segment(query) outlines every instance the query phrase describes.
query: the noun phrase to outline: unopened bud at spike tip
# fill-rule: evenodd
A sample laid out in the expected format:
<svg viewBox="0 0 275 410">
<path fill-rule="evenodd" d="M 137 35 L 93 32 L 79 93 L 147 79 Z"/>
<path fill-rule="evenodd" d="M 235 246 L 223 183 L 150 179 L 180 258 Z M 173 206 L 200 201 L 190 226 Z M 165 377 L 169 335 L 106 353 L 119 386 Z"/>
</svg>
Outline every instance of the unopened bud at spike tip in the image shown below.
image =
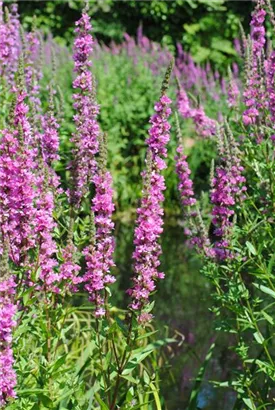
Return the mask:
<svg viewBox="0 0 275 410">
<path fill-rule="evenodd" d="M 160 95 L 164 95 L 167 91 L 169 87 L 169 84 L 171 76 L 174 66 L 174 58 L 172 58 L 168 67 L 166 71 L 166 73 L 162 84 L 162 88 L 161 90 L 162 94 Z"/>
</svg>

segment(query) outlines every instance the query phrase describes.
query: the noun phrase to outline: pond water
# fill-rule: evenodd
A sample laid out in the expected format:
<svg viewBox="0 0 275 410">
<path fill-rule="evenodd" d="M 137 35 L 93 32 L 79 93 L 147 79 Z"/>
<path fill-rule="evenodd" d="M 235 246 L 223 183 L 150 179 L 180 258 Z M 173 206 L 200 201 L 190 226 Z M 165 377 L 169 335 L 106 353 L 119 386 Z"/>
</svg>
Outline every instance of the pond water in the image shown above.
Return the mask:
<svg viewBox="0 0 275 410">
<path fill-rule="evenodd" d="M 160 331 L 160 335 L 176 336 L 178 342 L 166 350 L 170 368 L 165 367 L 162 372 L 161 389 L 166 401 L 167 410 L 203 409 L 208 410 L 232 410 L 234 406 L 235 394 L 227 389 L 215 388 L 211 381 L 227 381 L 232 365 L 236 366 L 236 358 L 228 348 L 228 335 L 218 335 L 214 330 L 214 317 L 210 310 L 211 306 L 211 286 L 200 273 L 200 263 L 193 250 L 191 253 L 184 243 L 183 229 L 175 220 L 166 221 L 162 242 L 163 251 L 161 268 L 166 274 L 165 280 L 158 282 L 158 291 L 154 297 L 156 302 L 154 309 L 156 326 Z M 120 277 L 119 286 L 121 290 L 120 295 L 124 294 L 123 290 L 128 289 L 132 273 L 131 266 L 133 231 L 133 224 L 118 223 L 116 235 L 117 241 L 116 262 Z M 202 378 L 203 382 L 194 382 L 204 362 L 211 345 L 215 344 L 213 351 Z M 191 391 L 195 386 L 198 394 L 193 403 L 189 404 Z M 123 300 L 116 301 L 123 304 Z"/>
</svg>

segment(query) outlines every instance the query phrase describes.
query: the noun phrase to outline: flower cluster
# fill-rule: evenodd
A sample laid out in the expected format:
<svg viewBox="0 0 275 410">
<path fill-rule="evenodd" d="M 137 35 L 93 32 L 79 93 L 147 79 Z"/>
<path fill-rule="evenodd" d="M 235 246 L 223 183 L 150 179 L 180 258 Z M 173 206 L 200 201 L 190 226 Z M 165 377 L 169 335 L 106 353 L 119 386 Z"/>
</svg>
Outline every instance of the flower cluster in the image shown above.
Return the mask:
<svg viewBox="0 0 275 410">
<path fill-rule="evenodd" d="M 10 15 L 6 8 L 5 19 L 4 21 L 2 8 L 4 3 L 0 2 L 0 40 L 0 76 L 6 78 L 9 84 L 13 84 L 14 79 L 14 75 L 16 71 L 18 62 L 19 52 L 19 17 L 17 13 L 18 8 L 17 4 L 12 4 L 11 9 L 11 13 Z"/>
<path fill-rule="evenodd" d="M 246 181 L 245 177 L 242 175 L 244 168 L 242 167 L 238 149 L 238 145 L 226 121 L 225 126 L 225 132 L 221 144 L 226 145 L 226 149 L 222 149 L 220 153 L 224 165 L 219 166 L 216 170 L 216 175 L 212 181 L 212 186 L 211 201 L 214 206 L 212 212 L 213 217 L 212 221 L 215 227 L 214 234 L 221 239 L 216 242 L 214 248 L 215 256 L 219 259 L 224 259 L 233 257 L 232 252 L 228 249 L 229 245 L 228 237 L 229 238 L 232 225 L 232 220 L 234 213 L 234 205 L 238 202 L 242 202 L 245 198 L 246 186 L 244 185 Z"/>
<path fill-rule="evenodd" d="M 177 155 L 175 156 L 176 170 L 179 182 L 178 185 L 178 190 L 185 218 L 184 223 L 185 228 L 184 231 L 186 236 L 190 238 L 189 242 L 192 246 L 196 246 L 199 250 L 203 250 L 205 254 L 212 257 L 213 253 L 210 247 L 210 242 L 198 207 L 196 207 L 197 203 L 193 189 L 193 182 L 190 177 L 191 172 L 187 161 L 187 157 L 184 153 L 183 146 L 181 139 L 181 132 L 177 118 L 177 132 L 179 139 L 179 144 L 177 148 Z"/>
<path fill-rule="evenodd" d="M 141 204 L 137 211 L 138 216 L 134 239 L 135 249 L 133 255 L 135 276 L 133 279 L 134 283 L 134 287 L 128 290 L 128 294 L 131 296 L 132 300 L 130 307 L 134 310 L 140 311 L 149 301 L 149 296 L 155 289 L 155 280 L 164 278 L 164 273 L 157 271 L 160 264 L 159 257 L 161 253 L 161 247 L 158 240 L 163 230 L 163 209 L 161 205 L 164 198 L 163 193 L 165 189 L 165 183 L 164 178 L 160 173 L 166 166 L 164 159 L 167 155 L 167 151 L 166 146 L 170 137 L 170 126 L 168 119 L 171 113 L 170 105 L 171 101 L 164 93 L 159 101 L 155 105 L 155 112 L 150 119 L 151 127 L 149 131 L 149 137 L 147 140 L 148 147 L 147 170 L 143 172 L 143 178 L 144 182 L 143 193 Z M 151 316 L 146 314 L 147 321 Z M 146 318 L 141 315 L 140 320 Z"/>
<path fill-rule="evenodd" d="M 200 107 L 196 109 L 195 109 L 192 116 L 193 122 L 194 120 L 195 127 L 197 134 L 203 137 L 210 137 L 214 135 L 215 135 L 216 129 L 216 121 L 215 121 L 207 116 L 203 108 L 204 107 Z"/>
<path fill-rule="evenodd" d="M 275 51 L 272 51 L 267 61 L 266 62 L 266 66 L 267 84 L 268 100 L 270 115 L 271 122 L 274 123 L 275 119 Z"/>
<path fill-rule="evenodd" d="M 63 249 L 62 254 L 63 262 L 60 267 L 59 274 L 59 282 L 63 281 L 65 283 L 65 287 L 69 289 L 70 291 L 75 292 L 77 291 L 77 285 L 82 282 L 82 278 L 78 276 L 79 272 L 80 272 L 81 268 L 77 262 L 75 257 L 77 249 L 72 240 L 69 240 L 67 246 Z"/>
<path fill-rule="evenodd" d="M 238 86 L 235 79 L 232 74 L 231 70 L 229 68 L 229 76 L 228 95 L 227 101 L 229 107 L 235 107 L 237 106 L 240 93 Z"/>
<path fill-rule="evenodd" d="M 90 300 L 94 302 L 96 306 L 95 315 L 99 317 L 105 315 L 105 310 L 104 305 L 105 301 L 102 292 L 108 285 L 115 282 L 115 277 L 109 273 L 114 264 L 113 256 L 114 248 L 114 239 L 113 234 L 114 224 L 112 221 L 112 215 L 115 209 L 112 198 L 113 197 L 112 180 L 111 174 L 106 169 L 106 162 L 107 158 L 106 145 L 106 141 L 102 138 L 100 142 L 100 156 L 99 160 L 98 173 L 94 176 L 93 180 L 95 188 L 95 195 L 92 201 L 92 212 L 94 216 L 95 232 L 94 238 L 92 238 L 91 244 L 84 251 L 87 266 L 84 278 L 85 286 L 90 296 Z"/>
<path fill-rule="evenodd" d="M 28 32 L 26 36 L 23 40 L 23 44 L 25 65 L 25 78 L 27 90 L 29 95 L 30 101 L 36 113 L 39 113 L 41 110 L 41 103 L 39 95 L 40 89 L 40 85 L 39 83 L 42 77 L 42 73 L 41 68 L 39 62 L 39 52 L 41 45 L 41 40 L 37 31 L 34 30 L 29 33 Z"/>
<path fill-rule="evenodd" d="M 179 87 L 177 98 L 178 111 L 179 111 L 183 118 L 191 118 L 192 116 L 192 109 L 190 106 L 189 100 L 187 95 L 185 91 L 182 87 Z"/>
<path fill-rule="evenodd" d="M 216 127 L 216 122 L 212 119 L 207 116 L 202 106 L 196 108 L 192 108 L 189 101 L 188 97 L 184 89 L 180 85 L 178 90 L 177 100 L 178 110 L 180 114 L 181 114 L 183 118 L 191 118 L 195 126 L 196 133 L 200 136 L 205 137 L 210 137 L 215 135 Z"/>
<path fill-rule="evenodd" d="M 73 83 L 73 87 L 79 89 L 79 92 L 73 95 L 74 103 L 74 107 L 77 113 L 75 114 L 74 119 L 77 128 L 72 140 L 75 146 L 74 153 L 75 158 L 72 164 L 73 180 L 73 186 L 70 195 L 72 205 L 79 206 L 82 197 L 87 191 L 90 181 L 94 174 L 96 165 L 95 159 L 95 155 L 98 151 L 99 126 L 97 121 L 97 117 L 99 113 L 99 107 L 95 101 L 95 86 L 90 69 L 91 63 L 89 58 L 93 48 L 94 41 L 90 32 L 92 28 L 88 14 L 84 11 L 80 19 L 76 24 L 75 34 L 77 35 L 74 44 L 74 60 L 75 64 L 74 71 L 78 74 Z"/>
<path fill-rule="evenodd" d="M 18 80 L 17 85 L 13 87 L 13 92 L 14 90 L 16 100 L 14 112 L 14 124 L 15 128 L 20 131 L 23 144 L 28 147 L 32 146 L 32 131 L 30 123 L 27 115 L 29 111 L 29 108 L 25 101 L 28 94 L 24 89 L 24 75 L 22 71 L 23 67 L 23 60 L 21 59 L 19 63 L 19 76 Z M 32 153 L 32 158 L 35 153 Z"/>
<path fill-rule="evenodd" d="M 243 113 L 243 122 L 245 126 L 252 125 L 256 124 L 261 112 L 268 107 L 267 101 L 265 97 L 265 86 L 262 77 L 258 71 L 258 67 L 252 66 L 248 74 L 247 80 L 246 87 L 243 93 L 244 99 L 245 104 L 247 108 Z"/>
<path fill-rule="evenodd" d="M 180 194 L 181 200 L 183 206 L 192 206 L 196 204 L 196 200 L 194 196 L 193 183 L 190 177 L 191 172 L 189 168 L 188 162 L 186 160 L 187 156 L 183 154 L 183 146 L 181 144 L 177 149 L 178 156 L 177 154 L 175 158 L 176 164 L 176 172 L 178 176 L 179 180 L 178 189 Z"/>
<path fill-rule="evenodd" d="M 53 218 L 54 200 L 52 192 L 45 186 L 40 189 L 40 197 L 36 201 L 36 210 L 35 231 L 38 243 L 38 265 L 40 268 L 40 274 L 39 276 L 46 290 L 58 292 L 57 283 L 59 279 L 59 275 L 54 270 L 57 266 L 57 262 L 54 256 L 57 251 L 57 247 L 52 235 L 53 230 L 56 225 Z"/>
<path fill-rule="evenodd" d="M 257 5 L 252 15 L 252 19 L 250 24 L 251 26 L 251 35 L 253 48 L 253 52 L 255 56 L 260 57 L 264 46 L 266 42 L 265 35 L 265 29 L 264 24 L 266 13 L 266 12 L 263 7 L 265 3 L 264 0 L 258 0 Z"/>
<path fill-rule="evenodd" d="M 31 171 L 33 167 L 32 155 L 27 146 L 20 141 L 21 136 L 21 131 L 10 131 L 6 129 L 0 132 L 1 136 L 0 147 L 0 194 L 1 198 L 0 205 L 0 222 L 3 233 L 9 238 L 10 246 L 10 256 L 15 263 L 20 264 L 25 261 L 27 251 L 35 246 L 35 238 L 33 230 L 33 226 L 36 212 L 34 206 L 35 191 L 34 186 L 35 181 L 34 176 Z"/>
<path fill-rule="evenodd" d="M 16 384 L 16 375 L 13 366 L 14 361 L 12 349 L 12 330 L 16 323 L 14 319 L 14 316 L 16 312 L 16 306 L 12 300 L 16 288 L 14 277 L 8 277 L 5 275 L 3 279 L 2 275 L 3 273 L 1 268 L 0 287 L 0 407 L 5 406 L 9 399 L 16 397 L 14 389 Z"/>
<path fill-rule="evenodd" d="M 243 121 L 244 125 L 255 125 L 262 111 L 266 108 L 268 108 L 266 97 L 266 93 L 265 84 L 263 80 L 263 74 L 261 71 L 261 57 L 265 43 L 265 31 L 264 24 L 266 12 L 263 8 L 264 4 L 263 0 L 258 0 L 256 8 L 252 16 L 251 27 L 252 32 L 251 37 L 252 45 L 247 44 L 247 53 L 251 55 L 248 62 L 248 67 L 246 87 L 243 94 L 244 96 L 244 101 L 247 108 L 243 114 Z M 251 51 L 249 47 L 252 47 Z"/>
<path fill-rule="evenodd" d="M 232 221 L 229 219 L 234 215 L 234 211 L 231 208 L 235 203 L 234 197 L 232 191 L 230 174 L 228 172 L 225 168 L 220 167 L 216 169 L 216 175 L 212 181 L 213 187 L 211 195 L 211 201 L 214 205 L 212 212 L 213 219 L 212 221 L 215 227 L 214 234 L 221 239 L 215 243 L 215 249 L 214 247 L 215 254 L 218 259 L 225 259 L 230 256 L 230 252 L 228 249 L 229 243 L 226 238 L 229 233 L 229 229 L 232 225 Z"/>
<path fill-rule="evenodd" d="M 41 119 L 43 132 L 40 137 L 41 151 L 44 162 L 49 166 L 53 163 L 52 162 L 59 159 L 58 151 L 59 147 L 59 137 L 58 133 L 59 125 L 54 115 L 53 106 L 51 105 L 47 114 L 43 115 Z"/>
<path fill-rule="evenodd" d="M 59 159 L 59 135 L 58 131 L 59 129 L 59 125 L 56 119 L 54 112 L 53 93 L 51 88 L 50 91 L 50 101 L 49 105 L 48 110 L 45 114 L 40 116 L 41 122 L 42 132 L 38 134 L 37 142 L 39 146 L 43 164 L 42 167 L 40 165 L 40 173 L 38 170 L 37 174 L 40 174 L 40 178 L 39 188 L 43 189 L 43 181 L 52 189 L 59 193 L 63 192 L 60 186 L 60 177 L 56 173 L 52 166 L 53 162 Z"/>
</svg>

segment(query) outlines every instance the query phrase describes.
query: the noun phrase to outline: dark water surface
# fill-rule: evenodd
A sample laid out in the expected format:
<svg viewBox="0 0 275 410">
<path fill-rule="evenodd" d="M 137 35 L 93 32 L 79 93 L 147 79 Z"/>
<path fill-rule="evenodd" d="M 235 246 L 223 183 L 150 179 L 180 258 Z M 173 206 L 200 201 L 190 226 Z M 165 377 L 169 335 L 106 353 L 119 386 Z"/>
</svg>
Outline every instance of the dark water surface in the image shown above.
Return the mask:
<svg viewBox="0 0 275 410">
<path fill-rule="evenodd" d="M 224 381 L 228 379 L 230 368 L 236 365 L 234 356 L 228 348 L 228 336 L 220 334 L 214 331 L 214 317 L 210 310 L 212 304 L 211 299 L 211 286 L 199 272 L 200 268 L 200 262 L 196 256 L 194 251 L 190 251 L 184 243 L 183 229 L 177 221 L 166 221 L 162 242 L 163 252 L 161 269 L 166 275 L 165 280 L 158 282 L 158 291 L 154 297 L 156 302 L 154 310 L 156 328 L 160 330 L 160 335 L 176 336 L 177 342 L 167 349 L 167 355 L 170 367 L 165 367 L 162 371 L 161 389 L 166 401 L 167 410 L 203 409 L 212 410 L 230 410 L 234 407 L 235 395 L 227 389 L 215 388 L 212 381 Z M 124 295 L 122 291 L 129 287 L 132 271 L 131 267 L 132 263 L 131 257 L 133 248 L 133 224 L 117 223 L 117 229 L 116 236 L 117 240 L 116 263 L 121 279 L 119 284 L 121 291 L 117 294 Z M 202 382 L 194 382 L 210 348 L 215 343 L 213 351 L 202 378 Z M 189 404 L 191 392 L 195 388 L 199 392 L 192 405 Z M 123 304 L 123 299 L 116 301 Z"/>
</svg>

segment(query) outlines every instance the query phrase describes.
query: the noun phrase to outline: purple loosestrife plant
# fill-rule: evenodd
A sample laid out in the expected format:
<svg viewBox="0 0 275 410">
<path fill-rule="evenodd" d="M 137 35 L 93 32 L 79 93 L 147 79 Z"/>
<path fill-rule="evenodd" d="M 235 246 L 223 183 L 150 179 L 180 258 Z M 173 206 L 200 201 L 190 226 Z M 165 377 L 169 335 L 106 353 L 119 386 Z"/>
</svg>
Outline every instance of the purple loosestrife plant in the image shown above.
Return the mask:
<svg viewBox="0 0 275 410">
<path fill-rule="evenodd" d="M 59 292 L 57 285 L 60 276 L 54 271 L 57 266 L 57 262 L 54 256 L 57 252 L 57 246 L 52 236 L 56 224 L 53 219 L 54 201 L 53 193 L 48 186 L 48 179 L 47 170 L 45 167 L 44 173 L 44 177 L 42 180 L 42 185 L 39 189 L 39 196 L 36 200 L 36 209 L 35 232 L 38 244 L 38 257 L 37 264 L 40 268 L 40 272 L 39 276 L 43 284 L 44 290 L 49 291 Z"/>
<path fill-rule="evenodd" d="M 49 166 L 55 161 L 59 159 L 58 151 L 59 149 L 59 134 L 58 136 L 59 125 L 55 117 L 54 113 L 53 94 L 52 90 L 50 90 L 50 98 L 48 112 L 44 115 L 43 115 L 41 119 L 43 132 L 42 132 L 40 141 L 42 157 L 45 163 Z"/>
<path fill-rule="evenodd" d="M 219 259 L 225 259 L 232 256 L 230 250 L 228 250 L 229 244 L 227 237 L 229 236 L 229 231 L 232 226 L 232 221 L 229 219 L 234 215 L 234 211 L 230 208 L 236 204 L 232 193 L 232 189 L 230 177 L 230 173 L 228 171 L 225 167 L 217 167 L 216 170 L 216 174 L 212 182 L 213 187 L 211 195 L 211 201 L 214 206 L 212 212 L 213 219 L 212 221 L 215 227 L 214 234 L 222 239 L 216 241 L 214 248 L 215 256 Z"/>
<path fill-rule="evenodd" d="M 35 212 L 33 205 L 35 194 L 33 187 L 34 179 L 30 170 L 33 164 L 28 151 L 19 140 L 17 131 L 5 130 L 0 131 L 1 138 L 0 147 L 0 178 L 1 184 L 0 189 L 1 193 L 0 214 L 0 219 L 3 233 L 9 238 L 10 246 L 10 254 L 13 262 L 20 264 L 24 261 L 27 251 L 34 246 L 35 240 L 32 227 L 34 222 Z"/>
<path fill-rule="evenodd" d="M 266 13 L 265 9 L 264 11 L 265 1 L 263 0 L 257 0 L 257 4 L 255 9 L 253 13 L 252 14 L 252 19 L 250 24 L 251 26 L 251 37 L 252 41 L 253 53 L 255 57 L 260 57 L 262 52 L 262 50 L 265 45 L 266 41 L 265 35 L 266 33 L 264 25 Z"/>
<path fill-rule="evenodd" d="M 114 211 L 112 180 L 111 174 L 107 170 L 107 142 L 104 134 L 100 138 L 100 149 L 98 162 L 97 173 L 93 179 L 95 190 L 95 195 L 92 201 L 92 207 L 91 211 L 94 218 L 91 223 L 94 224 L 95 233 L 92 226 L 91 244 L 84 251 L 86 263 L 86 272 L 84 276 L 85 288 L 89 293 L 91 301 L 95 303 L 96 309 L 94 314 L 98 317 L 106 315 L 105 304 L 106 306 L 106 287 L 115 282 L 115 277 L 110 273 L 111 269 L 114 265 L 113 255 L 114 251 L 114 239 L 113 234 L 114 224 L 112 220 L 112 215 Z"/>
<path fill-rule="evenodd" d="M 41 111 L 40 88 L 40 81 L 43 75 L 41 68 L 41 63 L 39 60 L 40 49 L 42 45 L 42 40 L 37 30 L 33 27 L 32 31 L 26 34 L 22 31 L 21 35 L 22 39 L 23 50 L 25 66 L 25 76 L 26 86 L 29 97 L 30 103 L 33 109 L 35 114 L 39 114 Z"/>
<path fill-rule="evenodd" d="M 163 229 L 163 212 L 162 203 L 164 199 L 163 192 L 165 189 L 165 182 L 161 172 L 166 166 L 164 159 L 167 155 L 167 144 L 170 138 L 170 126 L 168 119 L 171 113 L 170 105 L 171 101 L 166 94 L 168 87 L 169 80 L 173 66 L 172 62 L 168 68 L 162 89 L 162 93 L 160 99 L 154 106 L 155 112 L 150 119 L 151 127 L 149 131 L 149 137 L 146 142 L 148 147 L 147 152 L 147 169 L 142 173 L 143 179 L 143 194 L 140 207 L 137 210 L 137 219 L 134 240 L 135 249 L 133 254 L 135 275 L 133 279 L 134 286 L 127 291 L 132 300 L 130 307 L 132 310 L 138 312 L 138 321 L 145 322 L 151 319 L 153 315 L 143 310 L 149 302 L 150 294 L 156 289 L 155 280 L 164 278 L 164 273 L 157 271 L 160 264 L 159 257 L 161 253 L 161 247 L 158 241 Z"/>
<path fill-rule="evenodd" d="M 230 237 L 232 226 L 232 221 L 234 213 L 234 207 L 236 203 L 245 200 L 245 195 L 246 187 L 244 184 L 246 180 L 242 173 L 244 169 L 241 165 L 239 154 L 238 145 L 234 138 L 232 133 L 226 121 L 225 124 L 225 130 L 220 132 L 218 137 L 223 139 L 220 144 L 220 154 L 223 164 L 216 168 L 216 174 L 212 181 L 211 201 L 214 206 L 212 212 L 213 217 L 212 221 L 215 227 L 214 234 L 221 239 L 215 242 L 214 251 L 217 258 L 221 260 L 234 257 L 233 253 L 229 250 L 230 244 Z"/>
<path fill-rule="evenodd" d="M 59 125 L 54 112 L 54 108 L 53 91 L 52 86 L 50 86 L 49 95 L 49 104 L 48 111 L 43 115 L 41 115 L 41 123 L 42 131 L 39 135 L 38 141 L 39 147 L 44 165 L 42 167 L 42 175 L 43 173 L 44 166 L 48 175 L 48 182 L 49 186 L 57 190 L 60 194 L 63 191 L 60 187 L 60 179 L 56 173 L 53 168 L 53 163 L 59 159 L 59 147 L 60 143 L 59 138 Z M 42 179 L 44 178 L 43 174 Z"/>
<path fill-rule="evenodd" d="M 191 118 L 193 110 L 192 109 L 190 106 L 189 100 L 187 94 L 184 89 L 180 86 L 179 81 L 178 84 L 177 103 L 178 110 L 180 114 L 181 114 L 183 118 Z"/>
<path fill-rule="evenodd" d="M 20 47 L 19 38 L 19 17 L 17 13 L 17 7 L 16 3 L 11 5 L 11 15 L 6 7 L 5 12 L 5 16 L 3 16 L 3 4 L 1 1 L 0 6 L 1 11 L 0 26 L 0 61 L 1 65 L 0 72 L 0 76 L 6 79 L 11 86 L 14 82 L 14 75 L 17 69 L 18 64 L 19 52 L 19 45 Z"/>
<path fill-rule="evenodd" d="M 193 206 L 197 203 L 194 195 L 193 186 L 193 182 L 190 177 L 191 172 L 187 161 L 187 157 L 184 153 L 183 144 L 180 139 L 177 149 L 177 154 L 175 158 L 176 164 L 176 172 L 178 176 L 179 181 L 178 185 L 178 189 L 180 196 L 181 202 L 183 206 Z"/>
<path fill-rule="evenodd" d="M 210 137 L 215 135 L 216 127 L 216 122 L 212 119 L 207 116 L 202 106 L 195 108 L 191 107 L 190 102 L 187 95 L 185 91 L 177 80 L 178 84 L 177 105 L 179 113 L 181 114 L 183 118 L 191 118 L 195 126 L 196 133 L 200 136 L 205 138 L 206 137 Z"/>
<path fill-rule="evenodd" d="M 33 151 L 30 147 L 32 132 L 27 115 L 28 111 L 28 107 L 25 102 L 26 94 L 24 90 L 23 77 L 24 79 L 22 60 L 19 65 L 19 70 L 17 83 L 13 90 L 15 94 L 15 103 L 14 112 L 11 113 L 11 128 L 0 131 L 1 136 L 0 147 L 0 167 L 1 191 L 0 216 L 3 234 L 7 237 L 9 241 L 10 255 L 13 261 L 19 265 L 26 263 L 27 252 L 35 246 L 35 235 L 33 231 L 36 213 L 34 206 L 35 190 L 35 185 L 36 179 L 32 171 L 34 167 L 34 155 Z"/>
<path fill-rule="evenodd" d="M 9 255 L 7 243 L 2 234 L 3 253 L 1 257 L 0 268 L 0 408 L 5 407 L 9 400 L 16 397 L 15 390 L 14 390 L 16 383 L 16 374 L 13 368 L 14 361 L 12 347 L 12 331 L 16 324 L 14 317 L 17 310 L 16 305 L 14 302 L 14 297 L 16 286 L 14 276 L 9 273 L 8 259 Z"/>
<path fill-rule="evenodd" d="M 177 114 L 176 116 L 176 127 L 178 142 L 177 153 L 175 157 L 176 171 L 179 180 L 178 187 L 178 191 L 180 196 L 180 200 L 184 215 L 185 221 L 185 233 L 190 239 L 191 245 L 195 245 L 199 250 L 203 250 L 206 255 L 212 256 L 213 252 L 210 248 L 210 242 L 199 210 L 197 204 L 193 189 L 193 182 L 190 176 L 191 172 L 187 161 L 187 157 L 184 152 L 182 137 Z"/>
<path fill-rule="evenodd" d="M 275 51 L 272 51 L 267 61 L 266 62 L 266 67 L 265 65 L 266 70 L 267 80 L 267 87 L 268 103 L 270 114 L 270 118 L 272 123 L 274 123 L 275 119 Z"/>
<path fill-rule="evenodd" d="M 239 100 L 240 92 L 235 78 L 234 78 L 231 70 L 229 66 L 228 73 L 229 80 L 228 89 L 228 98 L 227 100 L 229 108 L 236 107 L 239 105 Z"/>
<path fill-rule="evenodd" d="M 207 116 L 202 106 L 199 107 L 195 109 L 194 109 L 192 117 L 193 121 L 194 122 L 196 131 L 198 135 L 204 137 L 204 138 L 214 136 L 216 131 L 216 121 L 215 121 Z"/>
<path fill-rule="evenodd" d="M 15 74 L 18 69 L 18 65 L 20 53 L 20 46 L 21 48 L 20 39 L 20 23 L 18 11 L 18 6 L 16 3 L 12 3 L 10 9 L 10 31 L 9 35 L 11 40 L 13 44 L 11 51 L 11 57 L 9 67 L 9 77 L 8 79 L 10 84 L 14 84 Z"/>
<path fill-rule="evenodd" d="M 79 91 L 73 95 L 75 112 L 74 120 L 76 125 L 76 131 L 71 141 L 75 146 L 73 163 L 72 161 L 73 187 L 71 188 L 70 199 L 71 203 L 77 207 L 80 205 L 81 199 L 87 192 L 90 182 L 94 175 L 96 166 L 95 157 L 98 150 L 99 125 L 97 121 L 97 117 L 99 113 L 99 107 L 95 100 L 95 84 L 90 69 L 91 65 L 90 56 L 93 49 L 94 40 L 90 33 L 92 28 L 89 17 L 85 8 L 80 19 L 76 24 L 75 28 L 76 38 L 74 44 L 74 70 L 77 75 L 73 83 L 73 87 Z"/>
<path fill-rule="evenodd" d="M 265 29 L 264 25 L 266 13 L 264 9 L 264 0 L 258 0 L 255 10 L 253 13 L 251 23 L 251 44 L 247 43 L 246 47 L 248 51 L 248 65 L 246 87 L 243 95 L 245 104 L 247 108 L 243 114 L 243 122 L 245 126 L 251 125 L 255 125 L 259 117 L 268 106 L 266 99 L 266 92 L 262 69 L 261 68 L 262 55 L 264 55 L 264 46 L 266 41 L 265 34 Z M 248 50 L 250 46 L 251 50 Z"/>
<path fill-rule="evenodd" d="M 62 257 L 63 261 L 60 266 L 59 275 L 59 282 L 63 281 L 65 286 L 65 290 L 68 290 L 74 293 L 78 291 L 77 285 L 83 282 L 83 279 L 79 276 L 78 276 L 81 269 L 76 256 L 77 254 L 77 249 L 73 242 L 72 238 L 69 238 L 66 247 L 62 251 Z"/>
</svg>

